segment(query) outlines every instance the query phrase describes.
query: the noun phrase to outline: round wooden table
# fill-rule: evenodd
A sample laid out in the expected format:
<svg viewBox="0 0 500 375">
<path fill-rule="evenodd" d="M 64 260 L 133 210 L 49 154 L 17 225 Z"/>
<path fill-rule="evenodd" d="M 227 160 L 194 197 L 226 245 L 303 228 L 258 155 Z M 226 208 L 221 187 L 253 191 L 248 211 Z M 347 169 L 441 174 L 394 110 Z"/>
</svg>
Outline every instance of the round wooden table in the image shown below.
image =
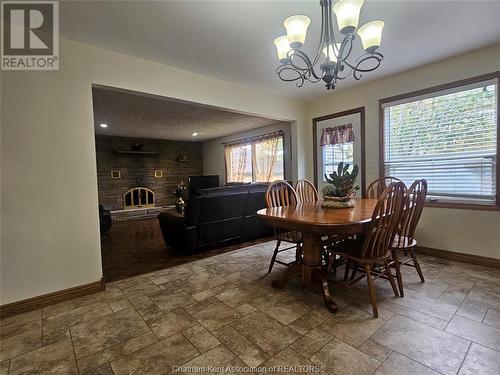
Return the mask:
<svg viewBox="0 0 500 375">
<path fill-rule="evenodd" d="M 332 298 L 325 275 L 322 268 L 322 261 L 321 257 L 322 243 L 321 237 L 328 235 L 339 235 L 348 236 L 361 233 L 370 221 L 377 202 L 377 199 L 355 199 L 355 207 L 339 209 L 323 208 L 320 202 L 314 203 L 303 203 L 291 206 L 262 209 L 258 211 L 258 215 L 271 226 L 288 230 L 301 231 L 303 239 L 303 259 L 292 263 L 281 280 L 273 280 L 273 287 L 283 288 L 290 279 L 296 277 L 301 277 L 302 285 L 311 288 L 320 288 L 326 307 L 332 312 L 336 311 L 337 307 Z"/>
</svg>

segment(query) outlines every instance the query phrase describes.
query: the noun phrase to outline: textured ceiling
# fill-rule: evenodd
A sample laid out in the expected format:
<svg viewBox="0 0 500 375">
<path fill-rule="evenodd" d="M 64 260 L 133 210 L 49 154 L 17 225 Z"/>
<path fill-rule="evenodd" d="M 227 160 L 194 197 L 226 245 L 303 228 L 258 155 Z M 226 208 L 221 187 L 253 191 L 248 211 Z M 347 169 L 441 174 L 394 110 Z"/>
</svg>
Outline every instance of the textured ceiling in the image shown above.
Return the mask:
<svg viewBox="0 0 500 375">
<path fill-rule="evenodd" d="M 304 48 L 311 53 L 317 47 L 321 23 L 319 0 L 295 1 L 248 1 L 243 0 L 223 1 L 60 1 L 60 31 L 64 37 L 177 67 L 189 71 L 289 96 L 311 98 L 327 93 L 322 84 L 307 84 L 299 89 L 292 83 L 281 82 L 274 73 L 278 63 L 273 39 L 284 33 L 283 20 L 293 14 L 304 14 L 312 18 Z M 386 56 L 380 69 L 365 75 L 361 81 L 350 79 L 339 83 L 337 90 L 372 79 L 379 78 L 482 47 L 500 42 L 500 29 L 499 25 L 500 1 L 376 0 L 366 0 L 360 16 L 360 23 L 378 19 L 385 21 L 381 51 Z M 357 40 L 356 56 L 362 51 Z"/>
<path fill-rule="evenodd" d="M 193 141 L 203 141 L 273 124 L 280 123 L 275 120 L 232 112 L 191 103 L 170 100 L 163 98 L 147 96 L 135 93 L 99 88 L 93 88 L 93 99 L 95 130 L 97 134 L 130 137 Z M 101 123 L 107 124 L 109 128 L 100 128 Z M 195 132 L 199 134 L 195 137 L 191 136 Z"/>
</svg>

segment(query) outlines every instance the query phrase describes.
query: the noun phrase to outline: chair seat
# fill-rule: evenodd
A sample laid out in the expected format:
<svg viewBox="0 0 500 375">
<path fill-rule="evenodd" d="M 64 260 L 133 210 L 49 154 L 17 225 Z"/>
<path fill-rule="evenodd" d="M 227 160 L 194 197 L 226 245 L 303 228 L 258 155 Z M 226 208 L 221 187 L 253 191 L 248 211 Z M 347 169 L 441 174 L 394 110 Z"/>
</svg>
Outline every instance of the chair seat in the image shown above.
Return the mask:
<svg viewBox="0 0 500 375">
<path fill-rule="evenodd" d="M 392 244 L 392 249 L 399 249 L 412 248 L 416 246 L 417 245 L 417 241 L 413 238 L 410 242 L 410 238 L 404 236 L 396 235 Z"/>
<path fill-rule="evenodd" d="M 331 253 L 334 254 L 346 257 L 360 263 L 366 264 L 370 264 L 382 262 L 388 257 L 390 256 L 390 250 L 388 250 L 384 257 L 380 258 L 373 259 L 363 258 L 361 255 L 363 249 L 363 245 L 364 241 L 361 239 L 346 239 L 340 243 L 335 245 L 331 247 Z"/>
<path fill-rule="evenodd" d="M 277 240 L 286 241 L 284 242 L 298 243 L 302 241 L 302 233 L 297 231 L 289 231 L 287 232 L 281 232 L 277 233 L 276 238 Z"/>
</svg>

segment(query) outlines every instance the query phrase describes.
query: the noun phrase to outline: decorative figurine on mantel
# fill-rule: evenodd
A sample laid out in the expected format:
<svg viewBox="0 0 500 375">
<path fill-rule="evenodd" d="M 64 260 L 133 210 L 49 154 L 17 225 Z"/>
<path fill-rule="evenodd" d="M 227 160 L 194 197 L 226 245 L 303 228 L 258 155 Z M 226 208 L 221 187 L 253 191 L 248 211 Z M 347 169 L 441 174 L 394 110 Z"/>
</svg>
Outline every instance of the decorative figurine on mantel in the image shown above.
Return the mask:
<svg viewBox="0 0 500 375">
<path fill-rule="evenodd" d="M 352 172 L 349 172 L 350 165 L 346 163 L 340 162 L 336 171 L 329 175 L 325 174 L 328 185 L 325 185 L 322 190 L 324 200 L 321 205 L 326 208 L 349 208 L 354 207 L 355 203 L 353 198 L 359 188 L 355 183 L 357 177 L 359 172 L 358 164 L 353 166 Z"/>
<path fill-rule="evenodd" d="M 182 198 L 184 191 L 186 188 L 182 180 L 179 184 L 177 184 L 173 190 L 174 195 L 177 197 L 175 204 L 176 210 L 179 214 L 183 214 L 184 213 L 185 203 L 183 199 Z"/>
</svg>

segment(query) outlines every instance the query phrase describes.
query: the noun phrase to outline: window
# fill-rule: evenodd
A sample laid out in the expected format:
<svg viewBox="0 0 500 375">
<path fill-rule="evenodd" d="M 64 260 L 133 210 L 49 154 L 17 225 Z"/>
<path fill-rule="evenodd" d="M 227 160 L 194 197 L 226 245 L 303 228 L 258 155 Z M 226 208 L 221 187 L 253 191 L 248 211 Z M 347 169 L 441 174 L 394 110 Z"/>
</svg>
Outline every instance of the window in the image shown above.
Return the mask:
<svg viewBox="0 0 500 375">
<path fill-rule="evenodd" d="M 279 132 L 279 135 L 269 135 L 225 144 L 226 174 L 226 182 L 266 182 L 284 179 L 284 160 L 283 137 Z"/>
<path fill-rule="evenodd" d="M 429 90 L 424 94 L 380 101 L 383 112 L 383 171 L 386 176 L 399 177 L 409 186 L 416 179 L 425 178 L 428 183 L 428 198 L 431 203 L 439 204 L 497 206 L 498 202 L 497 170 L 498 152 L 497 146 L 498 126 L 497 102 L 498 98 L 498 79 L 489 79 L 467 84 L 462 82 L 438 91 Z"/>
<path fill-rule="evenodd" d="M 339 163 L 341 162 L 350 164 L 350 170 L 352 170 L 354 162 L 353 155 L 354 153 L 353 142 L 339 144 L 322 146 L 323 159 L 323 181 L 326 181 L 325 174 L 329 175 L 336 171 Z"/>
</svg>

